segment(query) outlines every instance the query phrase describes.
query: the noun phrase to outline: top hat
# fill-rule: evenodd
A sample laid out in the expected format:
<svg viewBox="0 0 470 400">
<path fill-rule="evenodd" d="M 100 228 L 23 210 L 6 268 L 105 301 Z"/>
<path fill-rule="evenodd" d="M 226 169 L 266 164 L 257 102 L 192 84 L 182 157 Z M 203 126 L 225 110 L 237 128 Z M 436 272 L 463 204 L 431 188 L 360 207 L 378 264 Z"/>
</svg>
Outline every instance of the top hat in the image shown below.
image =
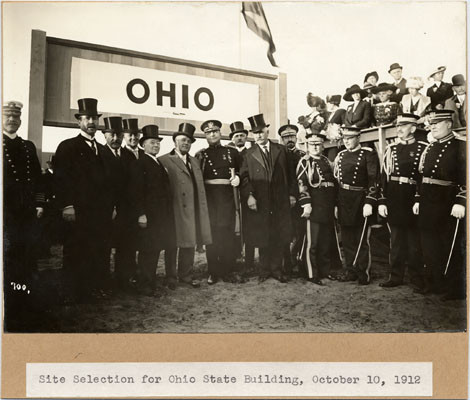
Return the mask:
<svg viewBox="0 0 470 400">
<path fill-rule="evenodd" d="M 376 81 L 380 80 L 379 79 L 378 73 L 375 71 L 371 71 L 373 72 L 369 72 L 365 75 L 364 79 L 364 83 L 366 83 L 368 79 L 368 78 L 372 76 L 376 78 Z"/>
<path fill-rule="evenodd" d="M 444 120 L 452 120 L 452 116 L 454 112 L 453 110 L 443 109 L 441 110 L 431 110 L 428 114 L 430 115 L 430 119 L 429 124 L 434 124 Z"/>
<path fill-rule="evenodd" d="M 363 89 L 361 89 L 359 85 L 355 84 L 348 88 L 347 87 L 346 92 L 343 96 L 343 99 L 347 101 L 353 101 L 352 96 L 352 94 L 356 93 L 360 93 L 361 97 L 361 99 L 365 98 L 367 95 L 367 91 Z"/>
<path fill-rule="evenodd" d="M 288 121 L 288 124 L 284 125 L 279 128 L 278 133 L 281 137 L 286 136 L 295 135 L 297 134 L 299 129 L 298 128 L 296 125 L 290 124 L 290 121 Z"/>
<path fill-rule="evenodd" d="M 97 110 L 97 104 L 98 100 L 93 98 L 85 98 L 77 100 L 79 109 L 75 116 L 77 119 L 81 116 L 84 115 L 93 117 L 101 117 L 102 114 L 99 114 Z"/>
<path fill-rule="evenodd" d="M 222 124 L 220 121 L 216 120 L 208 120 L 204 122 L 203 122 L 200 128 L 204 133 L 211 133 L 209 132 L 220 130 L 222 126 Z"/>
<path fill-rule="evenodd" d="M 452 86 L 466 86 L 466 82 L 464 76 L 461 74 L 457 74 L 452 77 Z"/>
<path fill-rule="evenodd" d="M 156 139 L 160 141 L 164 138 L 159 136 L 159 127 L 156 125 L 147 125 L 142 128 L 142 132 L 143 134 L 139 141 L 140 146 L 143 146 L 144 141 L 148 139 Z"/>
<path fill-rule="evenodd" d="M 413 88 L 418 90 L 424 87 L 424 83 L 421 77 L 409 77 L 406 83 L 406 88 Z"/>
<path fill-rule="evenodd" d="M 390 65 L 388 72 L 390 73 L 392 70 L 397 69 L 403 69 L 403 67 L 398 63 L 394 63 Z"/>
<path fill-rule="evenodd" d="M 441 66 L 439 67 L 430 73 L 429 78 L 432 78 L 434 74 L 439 73 L 437 72 L 442 72 L 446 71 L 446 66 Z"/>
<path fill-rule="evenodd" d="M 196 129 L 196 127 L 192 124 L 184 122 L 179 125 L 178 130 L 177 132 L 173 133 L 173 139 L 174 141 L 176 137 L 180 135 L 183 135 L 187 137 L 192 141 L 190 142 L 195 142 L 194 133 Z"/>
<path fill-rule="evenodd" d="M 114 116 L 110 117 L 104 118 L 105 127 L 102 131 L 103 133 L 107 133 L 107 132 L 119 134 L 119 133 L 123 133 L 123 127 L 122 118 L 118 116 Z"/>
<path fill-rule="evenodd" d="M 377 86 L 373 88 L 371 88 L 371 92 L 375 94 L 379 93 L 380 92 L 388 91 L 395 92 L 397 88 L 395 85 L 383 82 L 384 83 L 381 83 Z"/>
<path fill-rule="evenodd" d="M 17 115 L 21 115 L 21 112 L 23 105 L 21 102 L 17 101 L 8 101 L 3 104 L 2 112 Z"/>
<path fill-rule="evenodd" d="M 141 133 L 142 132 L 138 127 L 138 119 L 134 118 L 129 118 L 131 119 L 123 119 L 123 128 L 125 133 L 133 134 L 137 135 Z"/>
<path fill-rule="evenodd" d="M 352 137 L 357 136 L 361 134 L 361 129 L 357 127 L 343 125 L 341 128 L 343 137 Z"/>
<path fill-rule="evenodd" d="M 339 105 L 341 101 L 341 95 L 328 95 L 326 98 L 326 102 L 328 103 L 335 104 L 335 105 L 340 106 Z"/>
<path fill-rule="evenodd" d="M 248 118 L 248 120 L 251 126 L 251 131 L 254 132 L 260 132 L 263 128 L 267 128 L 271 125 L 265 123 L 263 114 L 259 114 Z"/>
<path fill-rule="evenodd" d="M 409 124 L 414 124 L 416 125 L 420 117 L 417 115 L 410 113 L 404 113 L 402 114 L 397 116 L 397 120 L 396 124 L 397 126 Z"/>
<path fill-rule="evenodd" d="M 248 135 L 248 131 L 245 128 L 243 122 L 239 121 L 237 121 L 230 124 L 230 129 L 231 131 L 229 135 L 230 139 L 232 139 L 233 135 L 237 133 L 244 133 Z"/>
</svg>

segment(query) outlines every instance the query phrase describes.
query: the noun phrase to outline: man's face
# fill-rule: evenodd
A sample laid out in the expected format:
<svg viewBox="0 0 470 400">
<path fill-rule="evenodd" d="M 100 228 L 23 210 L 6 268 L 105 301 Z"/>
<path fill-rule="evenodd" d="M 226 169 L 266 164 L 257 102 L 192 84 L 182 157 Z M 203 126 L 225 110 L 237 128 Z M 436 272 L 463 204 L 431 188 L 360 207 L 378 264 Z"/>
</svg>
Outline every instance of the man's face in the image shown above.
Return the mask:
<svg viewBox="0 0 470 400">
<path fill-rule="evenodd" d="M 296 133 L 293 132 L 289 134 L 285 134 L 285 135 L 281 137 L 282 142 L 289 150 L 293 150 L 295 148 L 297 141 L 297 137 Z"/>
<path fill-rule="evenodd" d="M 401 79 L 402 75 L 402 69 L 398 68 L 390 71 L 390 75 L 396 80 L 394 81 L 399 81 Z"/>
<path fill-rule="evenodd" d="M 124 139 L 127 146 L 133 148 L 131 149 L 135 149 L 137 147 L 140 136 L 140 134 L 138 133 L 126 133 L 128 132 L 124 133 Z"/>
<path fill-rule="evenodd" d="M 109 146 L 113 149 L 115 149 L 115 150 L 120 148 L 123 140 L 124 134 L 121 132 L 122 133 L 105 132 L 105 139 L 108 145 Z"/>
<path fill-rule="evenodd" d="M 188 137 L 183 135 L 180 135 L 175 137 L 175 148 L 183 155 L 187 154 L 190 150 L 191 146 L 191 141 Z"/>
<path fill-rule="evenodd" d="M 247 134 L 243 132 L 237 132 L 239 133 L 235 133 L 232 137 L 232 141 L 235 145 L 235 146 L 240 148 L 245 146 L 245 144 L 247 140 Z"/>
<path fill-rule="evenodd" d="M 314 156 L 312 157 L 317 157 L 321 155 L 324 149 L 323 142 L 318 140 L 319 139 L 307 139 L 307 148 L 309 155 Z"/>
<path fill-rule="evenodd" d="M 375 76 L 369 76 L 366 82 L 372 85 L 376 86 L 377 82 L 377 80 Z"/>
<path fill-rule="evenodd" d="M 458 95 L 462 95 L 466 94 L 466 86 L 462 86 L 464 85 L 460 86 L 454 86 L 453 88 L 456 94 Z"/>
<path fill-rule="evenodd" d="M 353 93 L 352 95 L 352 99 L 355 101 L 360 101 L 361 99 L 361 94 L 359 93 Z"/>
<path fill-rule="evenodd" d="M 442 71 L 440 72 L 435 73 L 432 77 L 434 81 L 442 81 L 444 74 L 444 72 Z"/>
<path fill-rule="evenodd" d="M 80 129 L 84 132 L 93 137 L 95 135 L 97 128 L 99 120 L 99 117 L 95 116 L 80 116 L 78 122 Z"/>
<path fill-rule="evenodd" d="M 389 100 L 391 96 L 391 91 L 382 91 L 378 93 L 379 98 L 381 102 L 385 102 Z"/>
<path fill-rule="evenodd" d="M 145 140 L 143 144 L 144 151 L 149 154 L 156 156 L 159 152 L 160 148 L 160 140 L 152 138 Z"/>
<path fill-rule="evenodd" d="M 397 125 L 397 135 L 400 139 L 405 140 L 412 138 L 417 127 L 413 124 L 409 123 L 410 124 L 405 124 Z"/>
<path fill-rule="evenodd" d="M 8 111 L 4 111 L 3 114 L 3 130 L 8 133 L 12 134 L 16 133 L 19 128 L 21 124 L 21 113 L 17 112 Z"/>
<path fill-rule="evenodd" d="M 219 129 L 215 129 L 205 133 L 206 139 L 209 145 L 212 146 L 217 144 L 220 143 L 221 137 L 221 133 Z"/>
<path fill-rule="evenodd" d="M 265 127 L 261 131 L 255 132 L 253 132 L 253 136 L 255 141 L 258 145 L 264 145 L 268 142 L 269 130 L 269 129 Z"/>
<path fill-rule="evenodd" d="M 431 126 L 431 132 L 433 137 L 437 140 L 438 140 L 447 136 L 451 131 L 452 121 L 450 120 L 445 120 L 435 123 L 431 123 L 430 128 Z"/>
<path fill-rule="evenodd" d="M 358 135 L 354 135 L 356 136 L 347 136 L 343 137 L 343 142 L 347 150 L 352 150 L 354 149 L 359 145 L 360 141 L 360 136 Z"/>
</svg>

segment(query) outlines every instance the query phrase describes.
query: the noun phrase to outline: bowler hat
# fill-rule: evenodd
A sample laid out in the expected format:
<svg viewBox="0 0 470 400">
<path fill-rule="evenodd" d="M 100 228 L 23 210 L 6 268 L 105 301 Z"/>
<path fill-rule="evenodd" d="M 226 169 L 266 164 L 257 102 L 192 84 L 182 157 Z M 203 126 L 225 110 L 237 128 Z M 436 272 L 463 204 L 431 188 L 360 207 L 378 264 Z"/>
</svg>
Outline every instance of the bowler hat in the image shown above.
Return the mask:
<svg viewBox="0 0 470 400">
<path fill-rule="evenodd" d="M 103 133 L 107 133 L 107 132 L 119 134 L 119 133 L 123 133 L 123 127 L 122 118 L 118 116 L 114 116 L 110 117 L 104 118 L 105 127 L 102 131 Z"/>
<path fill-rule="evenodd" d="M 403 69 L 403 67 L 398 63 L 394 63 L 390 65 L 388 72 L 390 73 L 392 70 L 397 69 Z"/>
<path fill-rule="evenodd" d="M 457 74 L 452 77 L 452 86 L 466 86 L 466 82 L 464 76 L 461 74 Z"/>
<path fill-rule="evenodd" d="M 80 116 L 84 115 L 92 117 L 101 117 L 102 114 L 99 114 L 97 110 L 97 104 L 98 100 L 93 98 L 81 98 L 83 99 L 78 99 L 78 109 L 79 107 L 78 113 L 75 113 L 75 117 L 78 119 Z"/>
<path fill-rule="evenodd" d="M 229 135 L 230 139 L 232 139 L 233 135 L 237 133 L 244 133 L 248 135 L 248 131 L 245 128 L 243 122 L 239 121 L 237 121 L 230 124 L 230 129 L 231 131 Z"/>
<path fill-rule="evenodd" d="M 430 73 L 429 78 L 431 78 L 437 73 L 441 72 L 445 72 L 446 70 L 446 66 L 441 66 L 439 67 Z"/>
<path fill-rule="evenodd" d="M 376 78 L 376 81 L 380 80 L 379 79 L 378 73 L 375 71 L 371 71 L 373 72 L 369 72 L 365 75 L 364 79 L 364 83 L 366 83 L 368 79 L 368 78 L 372 76 Z"/>
<path fill-rule="evenodd" d="M 220 121 L 216 120 L 208 120 L 204 122 L 203 122 L 200 128 L 204 133 L 207 133 L 218 130 L 222 127 L 222 123 Z"/>
<path fill-rule="evenodd" d="M 194 133 L 196 129 L 197 128 L 193 125 L 189 123 L 184 122 L 179 125 L 178 130 L 178 131 L 173 133 L 173 139 L 174 141 L 177 136 L 182 135 L 187 137 L 192 141 L 190 142 L 195 142 Z"/>
<path fill-rule="evenodd" d="M 159 127 L 156 125 L 147 125 L 142 128 L 142 132 L 143 134 L 139 141 L 140 146 L 143 146 L 144 141 L 148 139 L 156 139 L 160 141 L 164 138 L 159 136 Z"/>
<path fill-rule="evenodd" d="M 281 137 L 291 135 L 295 135 L 297 134 L 299 129 L 298 128 L 297 126 L 289 123 L 291 121 L 288 121 L 288 124 L 284 125 L 279 128 L 278 133 Z"/>
<path fill-rule="evenodd" d="M 134 118 L 129 118 L 131 119 L 123 119 L 123 125 L 124 131 L 125 133 L 136 134 L 136 135 L 142 132 L 138 127 L 138 119 Z"/>
<path fill-rule="evenodd" d="M 256 115 L 248 118 L 248 120 L 251 126 L 251 131 L 254 132 L 260 132 L 263 128 L 267 128 L 271 125 L 265 123 L 264 117 L 263 114 L 258 114 Z"/>
<path fill-rule="evenodd" d="M 326 102 L 329 103 L 334 104 L 338 106 L 341 102 L 341 95 L 328 95 L 326 98 Z"/>
<path fill-rule="evenodd" d="M 344 137 L 350 137 L 357 136 L 361 134 L 361 129 L 357 127 L 343 125 L 341 128 L 343 138 Z"/>
<path fill-rule="evenodd" d="M 381 83 L 377 86 L 373 88 L 371 88 L 371 92 L 375 94 L 386 91 L 391 91 L 392 93 L 396 91 L 397 87 L 395 85 L 383 82 L 384 83 Z"/>
<path fill-rule="evenodd" d="M 363 89 L 361 89 L 359 85 L 355 84 L 348 88 L 347 87 L 346 92 L 343 96 L 343 99 L 346 101 L 353 101 L 352 96 L 352 94 L 356 93 L 360 93 L 361 97 L 361 99 L 365 98 L 367 95 L 367 91 Z"/>
</svg>

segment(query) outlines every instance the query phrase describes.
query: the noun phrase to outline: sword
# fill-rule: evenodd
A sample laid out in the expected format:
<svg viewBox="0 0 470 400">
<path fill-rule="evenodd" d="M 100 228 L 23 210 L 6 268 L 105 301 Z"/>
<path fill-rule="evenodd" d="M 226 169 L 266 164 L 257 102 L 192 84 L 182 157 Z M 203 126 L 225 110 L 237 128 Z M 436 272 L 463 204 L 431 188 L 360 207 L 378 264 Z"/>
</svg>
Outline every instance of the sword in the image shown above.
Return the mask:
<svg viewBox="0 0 470 400">
<path fill-rule="evenodd" d="M 240 238 L 242 249 L 243 247 L 243 243 L 242 224 L 242 220 L 241 209 L 240 204 L 239 191 L 238 187 L 233 187 L 233 191 L 235 207 L 236 218 L 235 231 L 236 236 L 240 236 Z M 230 168 L 231 178 L 233 179 L 235 176 L 235 170 L 234 168 Z"/>
<path fill-rule="evenodd" d="M 353 266 L 355 266 L 359 254 L 363 239 L 365 231 L 367 224 L 368 217 L 365 217 L 365 219 L 359 244 L 355 257 L 353 264 Z"/>
<path fill-rule="evenodd" d="M 334 229 L 336 241 L 338 253 L 341 261 L 342 265 L 344 265 L 344 261 L 342 256 L 341 249 L 339 241 L 339 236 L 338 234 L 336 221 L 333 222 L 334 226 Z"/>
<path fill-rule="evenodd" d="M 310 258 L 311 238 L 310 223 L 310 219 L 307 219 L 306 230 L 307 245 L 306 256 L 307 265 L 309 278 L 312 279 L 313 277 L 313 272 Z"/>
<path fill-rule="evenodd" d="M 454 234 L 451 248 L 447 263 L 444 274 L 445 275 L 447 274 L 451 259 L 455 243 L 459 225 L 460 219 L 457 219 L 456 224 L 455 230 Z"/>
<path fill-rule="evenodd" d="M 304 235 L 303 238 L 301 250 L 299 256 L 300 261 L 302 261 L 304 249 L 305 247 L 306 235 Z"/>
</svg>

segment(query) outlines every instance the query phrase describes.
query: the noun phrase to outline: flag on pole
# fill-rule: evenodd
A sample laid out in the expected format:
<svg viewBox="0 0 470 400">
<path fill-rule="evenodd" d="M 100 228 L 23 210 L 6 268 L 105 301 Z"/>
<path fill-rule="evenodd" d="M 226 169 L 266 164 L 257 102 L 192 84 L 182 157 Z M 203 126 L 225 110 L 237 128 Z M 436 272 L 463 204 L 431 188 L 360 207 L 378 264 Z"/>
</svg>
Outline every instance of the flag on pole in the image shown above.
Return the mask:
<svg viewBox="0 0 470 400">
<path fill-rule="evenodd" d="M 274 59 L 273 54 L 276 50 L 273 40 L 271 32 L 266 18 L 264 12 L 261 2 L 242 2 L 242 13 L 246 22 L 248 28 L 261 38 L 266 41 L 269 45 L 267 56 L 272 66 L 277 67 L 276 63 Z"/>
</svg>

